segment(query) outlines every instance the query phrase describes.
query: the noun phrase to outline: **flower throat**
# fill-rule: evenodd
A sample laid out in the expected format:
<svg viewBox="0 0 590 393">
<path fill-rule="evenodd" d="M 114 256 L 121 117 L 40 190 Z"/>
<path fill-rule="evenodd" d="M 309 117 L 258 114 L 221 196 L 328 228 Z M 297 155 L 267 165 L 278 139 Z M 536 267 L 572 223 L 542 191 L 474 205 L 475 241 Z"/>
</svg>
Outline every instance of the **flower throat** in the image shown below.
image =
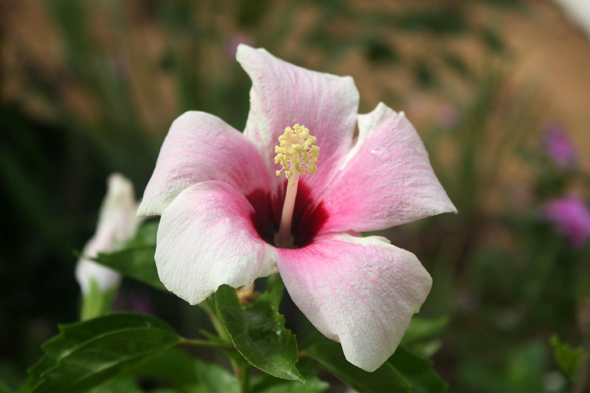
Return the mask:
<svg viewBox="0 0 590 393">
<path fill-rule="evenodd" d="M 289 248 L 293 247 L 293 239 L 291 232 L 293 214 L 297 193 L 299 178 L 302 175 L 313 175 L 317 170 L 316 164 L 319 154 L 319 146 L 315 145 L 317 138 L 311 135 L 306 127 L 296 124 L 292 127 L 287 127 L 284 132 L 278 139 L 280 144 L 275 147 L 275 163 L 280 164 L 282 169 L 276 171 L 276 175 L 280 176 L 283 170 L 288 181 L 279 230 L 274 239 L 275 245 L 282 248 Z"/>
</svg>

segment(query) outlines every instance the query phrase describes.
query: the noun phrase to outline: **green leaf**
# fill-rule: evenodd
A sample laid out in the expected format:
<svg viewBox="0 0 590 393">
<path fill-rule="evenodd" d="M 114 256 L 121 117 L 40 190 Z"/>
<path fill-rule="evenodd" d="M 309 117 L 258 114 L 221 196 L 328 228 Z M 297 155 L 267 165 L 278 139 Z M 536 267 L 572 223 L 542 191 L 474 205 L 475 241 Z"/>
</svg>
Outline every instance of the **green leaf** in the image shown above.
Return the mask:
<svg viewBox="0 0 590 393">
<path fill-rule="evenodd" d="M 108 290 L 103 292 L 95 279 L 91 277 L 90 288 L 90 292 L 82 296 L 82 303 L 80 319 L 84 321 L 90 319 L 109 314 L 111 310 L 112 303 L 118 291 L 118 285 Z"/>
<path fill-rule="evenodd" d="M 197 360 L 195 366 L 199 382 L 199 388 L 197 391 L 205 393 L 240 393 L 240 383 L 234 375 L 224 368 L 218 365 L 205 363 Z"/>
<path fill-rule="evenodd" d="M 267 374 L 265 374 L 254 383 L 251 388 L 251 393 L 321 393 L 329 389 L 330 385 L 326 382 L 321 380 L 316 377 L 312 377 L 306 378 L 306 387 L 297 382 L 287 381 L 273 377 Z"/>
<path fill-rule="evenodd" d="M 196 371 L 194 365 L 194 361 L 188 353 L 182 350 L 173 348 L 143 363 L 137 368 L 133 370 L 133 375 L 137 377 L 168 381 L 175 385 L 178 384 L 193 384 L 198 382 Z"/>
<path fill-rule="evenodd" d="M 402 339 L 402 344 L 407 345 L 411 345 L 433 339 L 445 328 L 448 323 L 449 319 L 446 315 L 435 319 L 428 319 L 413 317 L 407 330 Z"/>
<path fill-rule="evenodd" d="M 143 393 L 143 391 L 137 387 L 137 385 L 134 379 L 130 377 L 125 376 L 125 377 L 116 378 L 101 385 L 89 391 L 89 393 Z"/>
<path fill-rule="evenodd" d="M 155 317 L 141 314 L 120 313 L 59 327 L 60 334 L 41 346 L 45 354 L 38 363 L 29 370 L 30 377 L 26 385 L 25 391 L 37 393 L 69 393 L 82 392 L 99 385 L 116 376 L 128 372 L 143 362 L 164 352 L 180 342 L 180 338 L 170 326 Z"/>
<path fill-rule="evenodd" d="M 103 253 L 99 253 L 93 260 L 117 271 L 123 275 L 143 282 L 161 290 L 167 290 L 159 279 L 154 258 L 156 245 L 157 223 L 149 223 L 140 228 L 134 239 L 129 242 L 119 251 L 107 254 Z"/>
<path fill-rule="evenodd" d="M 580 370 L 584 363 L 588 355 L 585 352 L 582 347 L 574 348 L 568 344 L 561 341 L 555 333 L 550 339 L 550 344 L 553 350 L 555 359 L 563 373 L 565 374 L 567 378 L 573 381 L 576 380 Z"/>
<path fill-rule="evenodd" d="M 4 383 L 5 382 L 0 381 L 0 393 L 11 393 L 12 391 L 13 390 L 9 388 L 9 386 Z"/>
<path fill-rule="evenodd" d="M 283 291 L 273 291 L 260 296 L 252 306 L 245 308 L 239 304 L 235 290 L 225 285 L 220 287 L 215 296 L 216 300 L 218 318 L 228 333 L 239 353 L 250 363 L 261 370 L 278 378 L 297 381 L 304 384 L 305 381 L 295 366 L 298 360 L 298 349 L 295 337 L 289 330 L 284 327 L 285 322 L 284 318 L 278 311 Z"/>
<path fill-rule="evenodd" d="M 273 274 L 268 277 L 267 280 L 266 292 L 281 291 L 285 288 L 285 286 L 279 274 L 277 273 L 278 274 Z"/>
<path fill-rule="evenodd" d="M 428 357 L 431 356 L 439 350 L 442 345 L 441 340 L 435 338 L 445 328 L 448 323 L 449 319 L 447 316 L 431 319 L 418 318 L 414 316 L 412 319 L 408 328 L 402 339 L 401 344 L 404 345 L 418 354 Z"/>
<path fill-rule="evenodd" d="M 344 383 L 360 393 L 407 393 L 412 392 L 410 383 L 404 377 L 391 363 L 387 362 L 375 371 L 370 373 L 363 370 L 349 363 L 345 358 L 340 344 L 323 337 L 318 337 L 311 346 L 307 347 L 305 351 L 312 358 L 321 364 L 337 378 Z"/>
<path fill-rule="evenodd" d="M 373 372 L 369 373 L 349 363 L 345 358 L 341 345 L 318 334 L 308 345 L 305 350 L 307 355 L 318 362 L 340 380 L 360 393 L 400 392 L 409 393 L 442 393 L 447 391 L 447 383 L 432 369 L 432 361 L 409 350 L 402 345 L 398 346 L 396 351 L 382 366 Z"/>
<path fill-rule="evenodd" d="M 417 354 L 407 349 L 401 344 L 387 362 L 397 369 L 412 385 L 411 391 L 414 393 L 442 393 L 447 392 L 448 386 L 446 382 L 436 373 L 432 367 L 432 362 L 428 359 Z"/>
</svg>

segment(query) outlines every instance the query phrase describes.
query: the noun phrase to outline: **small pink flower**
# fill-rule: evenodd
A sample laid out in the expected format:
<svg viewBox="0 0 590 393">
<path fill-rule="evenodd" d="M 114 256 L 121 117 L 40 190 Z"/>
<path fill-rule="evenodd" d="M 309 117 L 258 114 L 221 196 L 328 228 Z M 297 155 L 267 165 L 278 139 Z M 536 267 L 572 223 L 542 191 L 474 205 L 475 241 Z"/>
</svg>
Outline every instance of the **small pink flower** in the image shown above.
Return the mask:
<svg viewBox="0 0 590 393">
<path fill-rule="evenodd" d="M 559 168 L 571 168 L 575 166 L 576 162 L 576 152 L 568 136 L 560 126 L 554 124 L 548 128 L 548 130 L 545 135 L 544 140 L 545 147 L 547 154 L 555 163 Z"/>
<path fill-rule="evenodd" d="M 406 118 L 380 103 L 370 114 L 358 115 L 359 94 L 351 78 L 309 71 L 277 59 L 265 50 L 239 45 L 236 57 L 254 82 L 250 95 L 251 107 L 245 131 L 241 133 L 214 116 L 200 112 L 187 112 L 174 122 L 165 140 L 138 214 L 143 215 L 161 215 L 155 258 L 160 278 L 168 289 L 192 304 L 198 304 L 224 283 L 233 287 L 250 286 L 256 278 L 280 272 L 291 298 L 313 324 L 326 336 L 341 343 L 346 357 L 351 363 L 368 371 L 374 371 L 395 351 L 410 321 L 425 300 L 431 288 L 431 277 L 413 254 L 392 245 L 383 237 L 362 237 L 358 232 L 380 230 L 440 213 L 456 211 L 432 170 L 427 153 L 417 133 Z M 359 137 L 352 139 L 358 121 Z"/>
<path fill-rule="evenodd" d="M 137 207 L 132 183 L 126 178 L 116 173 L 109 176 L 107 184 L 107 194 L 102 203 L 96 233 L 88 242 L 82 252 L 82 256 L 77 263 L 75 275 L 84 295 L 88 294 L 91 286 L 91 281 L 95 280 L 102 292 L 107 291 L 120 283 L 120 275 L 115 271 L 88 259 L 96 257 L 100 252 L 105 253 L 114 251 L 134 236 L 141 220 L 136 217 Z"/>
<path fill-rule="evenodd" d="M 543 208 L 544 216 L 555 224 L 559 232 L 568 238 L 574 247 L 579 248 L 583 248 L 590 237 L 590 210 L 584 200 L 576 196 L 571 195 L 567 195 L 552 200 L 544 204 Z"/>
</svg>

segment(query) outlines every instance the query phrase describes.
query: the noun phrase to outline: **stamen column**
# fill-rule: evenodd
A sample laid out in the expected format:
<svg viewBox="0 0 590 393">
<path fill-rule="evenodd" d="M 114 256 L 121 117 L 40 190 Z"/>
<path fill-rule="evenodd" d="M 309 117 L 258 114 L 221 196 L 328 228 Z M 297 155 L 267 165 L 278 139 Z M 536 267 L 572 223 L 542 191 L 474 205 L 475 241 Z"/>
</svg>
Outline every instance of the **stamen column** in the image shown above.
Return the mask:
<svg viewBox="0 0 590 393">
<path fill-rule="evenodd" d="M 283 135 L 279 137 L 279 146 L 275 146 L 275 163 L 280 164 L 283 169 L 275 171 L 278 177 L 284 169 L 288 182 L 279 231 L 275 237 L 275 244 L 277 247 L 286 248 L 292 247 L 293 240 L 291 236 L 291 227 L 299 180 L 300 175 L 313 175 L 317 170 L 316 164 L 319 154 L 319 146 L 315 145 L 316 138 L 309 134 L 309 130 L 306 127 L 296 124 L 293 128 L 287 127 Z"/>
</svg>

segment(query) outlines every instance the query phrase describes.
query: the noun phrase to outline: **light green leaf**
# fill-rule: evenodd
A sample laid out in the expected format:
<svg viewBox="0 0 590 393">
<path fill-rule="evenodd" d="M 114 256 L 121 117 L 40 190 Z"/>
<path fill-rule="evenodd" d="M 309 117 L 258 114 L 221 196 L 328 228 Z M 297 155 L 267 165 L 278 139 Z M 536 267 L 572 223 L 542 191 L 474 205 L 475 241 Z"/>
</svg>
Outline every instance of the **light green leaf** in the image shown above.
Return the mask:
<svg viewBox="0 0 590 393">
<path fill-rule="evenodd" d="M 95 279 L 91 277 L 90 287 L 90 291 L 82 296 L 82 304 L 80 318 L 82 321 L 90 319 L 109 314 L 111 310 L 112 303 L 118 291 L 118 285 L 110 289 L 103 292 Z"/>
<path fill-rule="evenodd" d="M 282 279 L 278 273 L 270 275 L 267 279 L 267 281 L 266 292 L 281 291 L 285 288 L 285 286 L 282 280 Z"/>
<path fill-rule="evenodd" d="M 321 380 L 316 377 L 310 377 L 306 378 L 306 387 L 297 382 L 287 381 L 273 377 L 267 374 L 265 374 L 252 385 L 251 393 L 321 393 L 329 389 L 330 385 L 326 382 Z"/>
<path fill-rule="evenodd" d="M 284 327 L 285 322 L 284 318 L 278 311 L 283 291 L 273 291 L 260 296 L 252 306 L 244 308 L 239 303 L 234 289 L 225 285 L 220 287 L 215 296 L 216 300 L 218 318 L 228 333 L 239 353 L 250 363 L 261 370 L 278 378 L 297 381 L 301 383 L 305 383 L 303 378 L 295 366 L 298 360 L 298 349 L 295 337 L 289 330 Z"/>
<path fill-rule="evenodd" d="M 82 392 L 99 385 L 118 375 L 126 373 L 145 361 L 166 351 L 180 342 L 180 338 L 172 328 L 164 322 L 154 317 L 142 314 L 120 313 L 59 327 L 60 334 L 41 346 L 45 354 L 38 363 L 29 370 L 30 377 L 24 391 L 39 393 L 71 393 Z"/>
<path fill-rule="evenodd" d="M 573 381 L 575 381 L 588 355 L 585 352 L 582 347 L 574 348 L 568 344 L 561 341 L 555 333 L 550 339 L 550 344 L 553 350 L 554 356 L 560 368 L 567 378 Z"/>
<path fill-rule="evenodd" d="M 141 227 L 135 237 L 120 250 L 109 254 L 100 253 L 93 260 L 117 271 L 123 275 L 143 282 L 161 290 L 166 290 L 164 286 L 159 279 L 154 258 L 156 245 L 157 223 L 149 223 Z"/>
</svg>

